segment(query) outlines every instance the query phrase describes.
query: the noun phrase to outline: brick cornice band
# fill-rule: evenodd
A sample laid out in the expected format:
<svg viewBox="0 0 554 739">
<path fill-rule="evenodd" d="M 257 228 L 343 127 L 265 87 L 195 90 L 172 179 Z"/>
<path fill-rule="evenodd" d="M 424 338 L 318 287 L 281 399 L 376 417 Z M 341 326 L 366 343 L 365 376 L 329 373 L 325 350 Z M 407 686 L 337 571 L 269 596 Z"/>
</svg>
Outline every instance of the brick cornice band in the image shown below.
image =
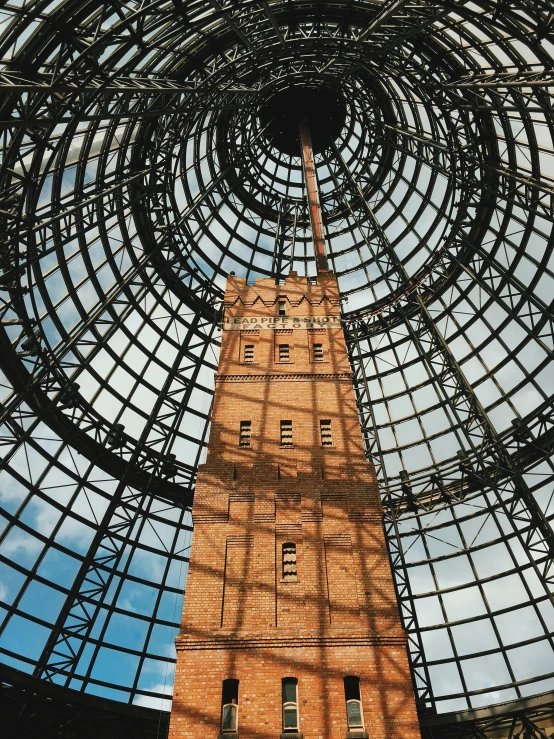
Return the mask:
<svg viewBox="0 0 554 739">
<path fill-rule="evenodd" d="M 262 637 L 258 638 L 224 637 L 202 640 L 194 640 L 182 635 L 176 637 L 176 647 L 178 651 L 225 649 L 267 649 L 324 647 L 328 648 L 343 647 L 395 647 L 404 648 L 407 643 L 406 635 L 393 636 L 381 635 L 375 635 L 354 635 L 334 636 L 267 638 Z"/>
<path fill-rule="evenodd" d="M 342 372 L 340 373 L 292 373 L 248 374 L 222 374 L 216 373 L 215 378 L 216 382 L 266 382 L 271 380 L 280 381 L 320 381 L 318 380 L 337 382 L 352 382 L 352 373 Z"/>
</svg>

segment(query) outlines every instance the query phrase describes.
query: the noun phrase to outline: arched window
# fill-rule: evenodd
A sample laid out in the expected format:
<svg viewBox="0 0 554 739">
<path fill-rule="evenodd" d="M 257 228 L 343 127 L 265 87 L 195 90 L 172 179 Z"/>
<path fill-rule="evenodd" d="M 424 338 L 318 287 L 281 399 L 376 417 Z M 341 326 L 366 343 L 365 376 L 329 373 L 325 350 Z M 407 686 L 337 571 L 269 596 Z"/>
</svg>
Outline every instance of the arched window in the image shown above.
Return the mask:
<svg viewBox="0 0 554 739">
<path fill-rule="evenodd" d="M 346 704 L 348 727 L 349 730 L 363 730 L 364 727 L 359 678 L 355 676 L 348 676 L 344 678 L 344 684 Z"/>
<path fill-rule="evenodd" d="M 283 723 L 283 732 L 298 732 L 299 728 L 298 703 L 298 682 L 296 678 L 283 678 L 282 683 Z"/>
<path fill-rule="evenodd" d="M 226 734 L 238 733 L 238 699 L 239 681 L 235 679 L 227 679 L 223 681 L 222 700 L 221 733 Z"/>
</svg>

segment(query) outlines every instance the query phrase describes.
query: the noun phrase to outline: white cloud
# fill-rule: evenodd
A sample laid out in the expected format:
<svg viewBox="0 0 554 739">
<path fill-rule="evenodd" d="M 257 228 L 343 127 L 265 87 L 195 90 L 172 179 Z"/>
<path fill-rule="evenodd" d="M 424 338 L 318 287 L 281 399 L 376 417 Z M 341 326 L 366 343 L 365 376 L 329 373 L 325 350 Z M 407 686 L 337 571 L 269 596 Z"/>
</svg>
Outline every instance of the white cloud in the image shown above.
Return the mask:
<svg viewBox="0 0 554 739">
<path fill-rule="evenodd" d="M 149 696 L 140 695 L 135 697 L 134 701 L 134 705 L 137 705 L 164 711 L 171 711 L 172 699 L 156 698 Z M 146 690 L 172 696 L 173 689 L 173 681 L 168 681 L 166 684 L 160 683 L 145 688 Z"/>
</svg>

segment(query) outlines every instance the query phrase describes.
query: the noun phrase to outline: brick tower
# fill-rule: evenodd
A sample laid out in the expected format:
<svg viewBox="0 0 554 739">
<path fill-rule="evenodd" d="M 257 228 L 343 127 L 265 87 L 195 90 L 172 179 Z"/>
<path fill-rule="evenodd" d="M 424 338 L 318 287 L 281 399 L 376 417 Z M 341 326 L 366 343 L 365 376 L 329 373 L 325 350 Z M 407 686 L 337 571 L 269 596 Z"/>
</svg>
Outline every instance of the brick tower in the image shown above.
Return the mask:
<svg viewBox="0 0 554 739">
<path fill-rule="evenodd" d="M 217 376 L 208 456 L 198 475 L 193 513 L 195 530 L 181 633 L 177 638 L 177 667 L 169 739 L 279 739 L 342 739 L 353 737 L 417 739 L 419 731 L 406 651 L 406 638 L 401 628 L 382 526 L 382 515 L 374 469 L 365 459 L 340 314 L 336 276 L 321 268 L 316 281 L 290 274 L 284 284 L 261 278 L 251 287 L 242 279 L 230 277 L 227 283 L 220 364 Z"/>
</svg>

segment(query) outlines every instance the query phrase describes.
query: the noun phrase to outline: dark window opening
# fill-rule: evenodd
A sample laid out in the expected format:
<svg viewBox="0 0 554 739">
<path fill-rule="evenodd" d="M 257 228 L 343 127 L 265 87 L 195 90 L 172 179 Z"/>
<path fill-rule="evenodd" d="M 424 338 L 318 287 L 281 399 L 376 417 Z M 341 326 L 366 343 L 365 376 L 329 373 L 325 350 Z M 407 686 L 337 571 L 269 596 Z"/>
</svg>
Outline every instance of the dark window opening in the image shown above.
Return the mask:
<svg viewBox="0 0 554 739">
<path fill-rule="evenodd" d="M 288 344 L 278 344 L 278 354 L 280 362 L 288 362 L 290 359 L 290 349 Z"/>
<path fill-rule="evenodd" d="M 278 315 L 281 316 L 285 316 L 286 314 L 286 301 L 282 300 L 278 300 Z"/>
<path fill-rule="evenodd" d="M 254 360 L 254 344 L 246 344 L 244 347 L 244 362 L 246 363 L 255 361 Z"/>
<path fill-rule="evenodd" d="M 331 420 L 320 420 L 320 430 L 321 442 L 322 446 L 332 446 L 333 444 L 332 431 Z"/>
<path fill-rule="evenodd" d="M 251 421 L 240 421 L 239 438 L 239 447 L 251 447 Z"/>
<path fill-rule="evenodd" d="M 360 681 L 358 677 L 352 676 L 348 676 L 344 678 L 344 684 L 348 725 L 348 729 L 363 729 L 363 719 L 360 688 Z"/>
<path fill-rule="evenodd" d="M 239 681 L 235 679 L 227 679 L 223 681 L 222 698 L 222 708 L 221 729 L 222 733 L 237 733 L 238 727 L 238 701 Z"/>
<path fill-rule="evenodd" d="M 280 436 L 281 446 L 289 446 L 289 447 L 293 445 L 292 426 L 292 420 L 282 420 L 280 423 Z"/>
<path fill-rule="evenodd" d="M 282 682 L 283 725 L 283 732 L 297 732 L 299 727 L 298 712 L 298 681 L 294 678 L 284 678 Z"/>
<path fill-rule="evenodd" d="M 297 563 L 296 544 L 289 542 L 282 545 L 282 579 L 285 581 L 289 581 L 293 582 L 297 580 Z"/>
<path fill-rule="evenodd" d="M 315 362 L 319 361 L 323 361 L 324 357 L 323 348 L 323 344 L 321 343 L 314 343 L 313 346 L 313 361 Z"/>
</svg>

